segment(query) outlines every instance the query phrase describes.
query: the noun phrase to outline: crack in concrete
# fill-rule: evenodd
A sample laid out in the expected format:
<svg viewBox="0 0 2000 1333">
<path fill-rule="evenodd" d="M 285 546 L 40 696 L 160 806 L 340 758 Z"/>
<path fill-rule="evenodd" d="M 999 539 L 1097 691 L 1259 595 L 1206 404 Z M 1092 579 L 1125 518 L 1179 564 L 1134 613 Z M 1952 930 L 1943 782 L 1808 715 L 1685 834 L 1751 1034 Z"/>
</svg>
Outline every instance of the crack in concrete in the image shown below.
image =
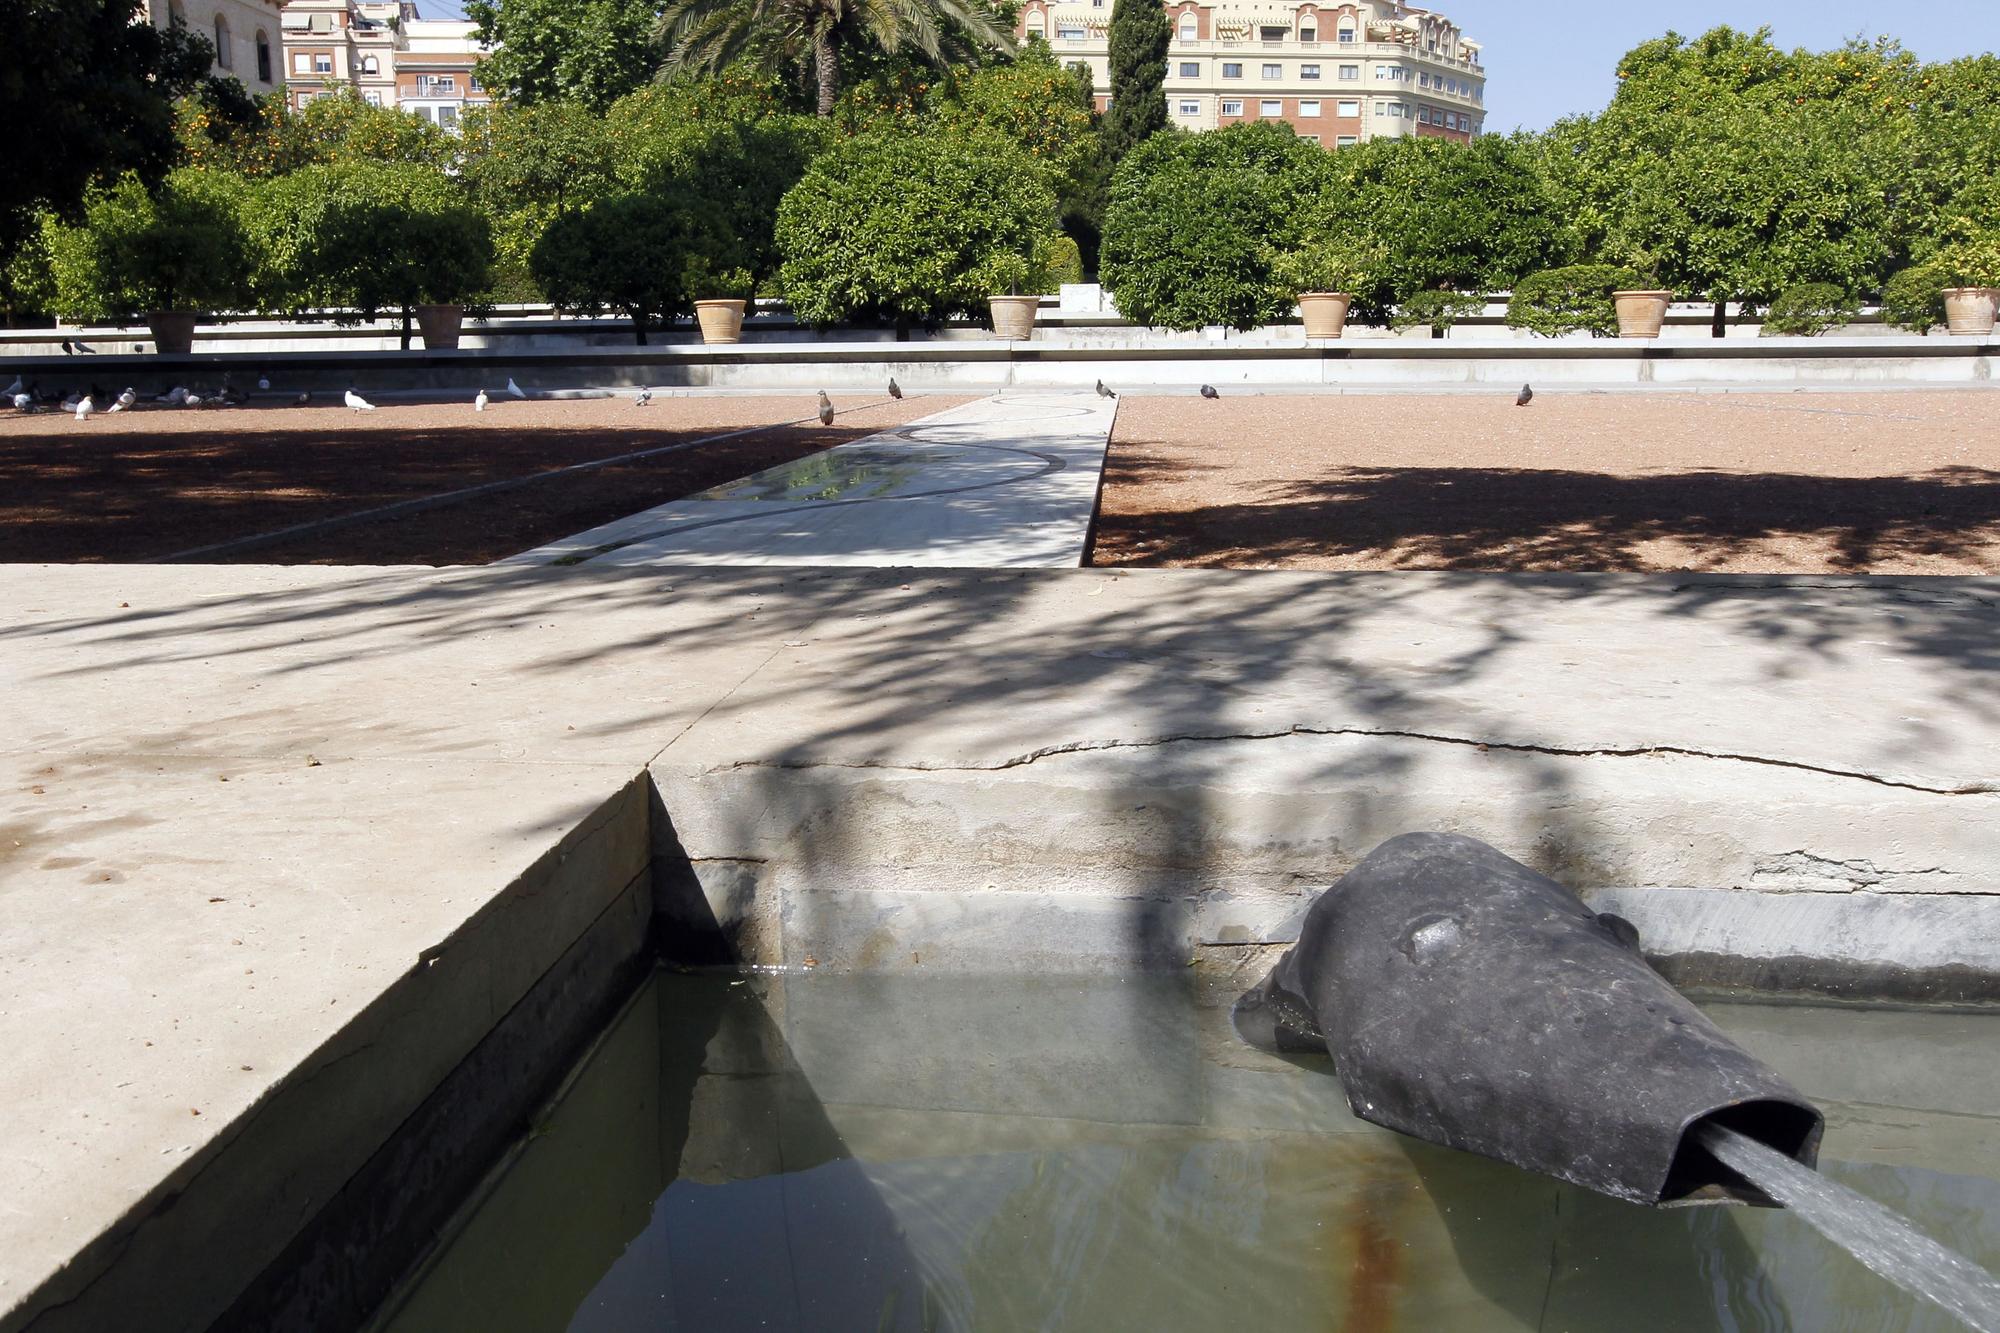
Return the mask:
<svg viewBox="0 0 2000 1333">
<path fill-rule="evenodd" d="M 1071 742 L 1045 747 L 991 764 L 899 764 L 874 761 L 809 760 L 748 760 L 725 765 L 723 769 L 770 768 L 797 770 L 824 768 L 919 772 L 998 772 L 1029 766 L 1047 758 L 1115 750 L 1157 748 L 1180 744 L 1270 741 L 1298 736 L 1400 739 L 1473 749 L 1566 758 L 1638 758 L 1665 755 L 1774 767 L 1860 781 L 1886 787 L 1942 796 L 1979 796 L 2000 793 L 2000 782 L 1978 781 L 1951 786 L 1937 786 L 1848 769 L 1762 755 L 1707 750 L 1675 745 L 1620 747 L 1568 747 L 1385 728 L 1347 727 L 1325 728 L 1298 725 L 1271 732 L 1187 733 L 1153 738 Z"/>
<path fill-rule="evenodd" d="M 1941 866 L 1914 868 L 1885 868 L 1865 859 L 1844 860 L 1817 855 L 1801 849 L 1763 858 L 1753 868 L 1749 882 L 1754 887 L 1767 887 L 1777 891 L 1867 892 L 1888 881 L 1935 877 L 1956 878 L 1960 872 Z M 1790 888 L 1791 882 L 1797 882 L 1797 889 Z M 1814 887 L 1821 885 L 1839 886 L 1828 888 Z"/>
</svg>

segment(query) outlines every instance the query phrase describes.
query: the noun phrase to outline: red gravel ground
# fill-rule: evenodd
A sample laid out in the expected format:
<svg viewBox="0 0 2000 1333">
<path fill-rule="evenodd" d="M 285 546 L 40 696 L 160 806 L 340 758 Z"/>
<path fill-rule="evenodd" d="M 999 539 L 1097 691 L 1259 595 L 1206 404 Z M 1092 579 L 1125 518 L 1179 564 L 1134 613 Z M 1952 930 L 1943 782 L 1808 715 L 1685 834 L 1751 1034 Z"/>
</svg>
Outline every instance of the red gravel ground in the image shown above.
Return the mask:
<svg viewBox="0 0 2000 1333">
<path fill-rule="evenodd" d="M 1365 570 L 1417 569 L 1948 574 L 2000 573 L 2000 392 L 1980 390 L 1821 394 L 1565 394 L 1546 392 L 1517 410 L 1510 390 L 1489 395 L 1129 397 L 1120 402 L 1095 541 L 1097 565 Z"/>
<path fill-rule="evenodd" d="M 213 557 L 250 563 L 481 564 L 957 404 L 964 399 L 837 397 L 835 426 L 786 424 L 814 417 L 817 400 L 809 396 L 659 397 L 641 410 L 630 399 L 496 401 L 481 415 L 465 403 L 381 405 L 371 415 L 329 406 L 134 411 L 77 422 L 66 414 L 0 415 L 0 562 L 142 561 L 446 491 L 754 427 L 755 434 L 554 479 L 425 510 Z"/>
</svg>

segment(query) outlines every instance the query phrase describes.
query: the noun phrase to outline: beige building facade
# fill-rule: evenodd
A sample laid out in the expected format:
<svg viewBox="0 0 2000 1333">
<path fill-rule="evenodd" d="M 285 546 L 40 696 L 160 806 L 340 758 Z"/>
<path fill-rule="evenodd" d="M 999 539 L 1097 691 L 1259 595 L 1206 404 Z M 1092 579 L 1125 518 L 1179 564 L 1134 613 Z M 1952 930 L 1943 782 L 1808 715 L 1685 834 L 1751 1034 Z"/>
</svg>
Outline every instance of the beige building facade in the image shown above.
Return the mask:
<svg viewBox="0 0 2000 1333">
<path fill-rule="evenodd" d="M 1480 46 L 1443 15 L 1387 0 L 1354 0 L 1342 4 L 1290 3 L 1274 0 L 1169 0 L 1165 7 L 1173 29 L 1165 84 L 1170 123 L 1197 131 L 1256 120 L 1277 120 L 1331 149 L 1375 138 L 1420 135 L 1468 141 L 1483 131 L 1486 74 Z M 1108 30 L 1111 0 L 1024 0 L 1018 33 L 1046 37 L 1058 60 L 1090 66 L 1100 109 L 1109 104 Z"/>
<path fill-rule="evenodd" d="M 237 78 L 252 96 L 272 92 L 284 81 L 280 13 L 284 0 L 147 0 L 146 15 L 155 26 L 163 28 L 177 21 L 212 43 L 216 55 L 211 71 L 218 76 Z"/>
<path fill-rule="evenodd" d="M 449 129 L 455 129 L 465 108 L 491 100 L 476 74 L 485 50 L 478 44 L 475 25 L 467 20 L 424 20 L 412 0 L 293 0 L 283 10 L 283 79 L 293 106 L 302 106 L 338 85 L 351 85 L 369 102 L 419 115 Z"/>
</svg>

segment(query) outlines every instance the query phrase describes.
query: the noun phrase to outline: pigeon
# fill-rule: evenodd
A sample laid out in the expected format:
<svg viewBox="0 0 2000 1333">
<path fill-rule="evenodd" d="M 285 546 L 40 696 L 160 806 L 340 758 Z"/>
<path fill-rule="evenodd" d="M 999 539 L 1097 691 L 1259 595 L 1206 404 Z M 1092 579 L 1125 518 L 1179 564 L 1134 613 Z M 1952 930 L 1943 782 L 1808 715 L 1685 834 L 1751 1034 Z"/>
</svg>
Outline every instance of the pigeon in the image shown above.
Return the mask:
<svg viewBox="0 0 2000 1333">
<path fill-rule="evenodd" d="M 25 392 L 17 392 L 12 395 L 12 403 L 15 409 L 20 412 L 30 412 L 35 410 L 35 405 L 32 396 Z"/>
<path fill-rule="evenodd" d="M 188 391 L 182 400 L 181 405 L 188 409 L 201 409 L 208 402 L 198 392 Z"/>
<path fill-rule="evenodd" d="M 310 391 L 302 391 L 296 397 L 293 402 L 293 407 L 304 407 L 309 405 L 313 396 Z"/>
<path fill-rule="evenodd" d="M 75 419 L 80 422 L 85 421 L 97 410 L 92 396 L 86 394 L 78 403 L 75 409 Z"/>
<path fill-rule="evenodd" d="M 1101 379 L 1096 382 L 1095 389 L 1096 394 L 1101 398 L 1114 399 L 1117 395 L 1105 385 Z"/>
<path fill-rule="evenodd" d="M 165 393 L 159 396 L 155 401 L 177 406 L 184 404 L 190 392 L 184 387 L 175 386 Z"/>
<path fill-rule="evenodd" d="M 888 382 L 887 390 L 890 397 L 894 400 L 900 400 L 904 397 L 903 392 L 895 379 L 891 377 Z"/>
<path fill-rule="evenodd" d="M 345 406 L 354 411 L 375 411 L 374 405 L 370 403 L 351 387 L 345 391 L 344 400 Z"/>
<path fill-rule="evenodd" d="M 107 411 L 114 413 L 129 410 L 134 406 L 137 400 L 136 391 L 129 386 L 119 395 Z"/>
<path fill-rule="evenodd" d="M 61 340 L 60 345 L 62 352 L 66 355 L 75 355 L 75 348 L 70 340 Z"/>
<path fill-rule="evenodd" d="M 61 399 L 60 406 L 64 412 L 72 412 L 80 405 L 85 395 L 80 391 L 71 393 Z"/>
<path fill-rule="evenodd" d="M 825 391 L 821 390 L 818 394 L 818 418 L 823 426 L 831 426 L 835 418 L 835 411 L 831 401 Z"/>
<path fill-rule="evenodd" d="M 272 386 L 268 377 L 260 374 L 256 382 L 256 386 L 259 391 L 269 391 Z"/>
<path fill-rule="evenodd" d="M 91 348 L 79 341 L 74 344 L 77 353 L 82 354 L 97 354 L 95 349 Z"/>
<path fill-rule="evenodd" d="M 1531 386 L 1524 384 L 1516 400 L 1516 407 L 1525 407 L 1531 403 L 1534 395 Z"/>
<path fill-rule="evenodd" d="M 484 412 L 490 400 L 487 393 L 482 387 L 477 393 L 473 402 L 475 412 Z"/>
<path fill-rule="evenodd" d="M 510 396 L 519 399 L 525 399 L 529 397 L 528 393 L 519 386 L 511 375 L 507 382 L 507 391 Z"/>
<path fill-rule="evenodd" d="M 644 407 L 649 405 L 653 397 L 651 387 L 642 387 L 635 396 L 635 406 Z"/>
<path fill-rule="evenodd" d="M 5 395 L 10 399 L 24 391 L 24 385 L 21 377 L 17 374 L 13 381 L 4 391 Z"/>
<path fill-rule="evenodd" d="M 1219 393 L 1213 386 L 1206 384 L 1200 385 L 1200 394 L 1203 398 L 1213 400 L 1219 398 Z"/>
</svg>

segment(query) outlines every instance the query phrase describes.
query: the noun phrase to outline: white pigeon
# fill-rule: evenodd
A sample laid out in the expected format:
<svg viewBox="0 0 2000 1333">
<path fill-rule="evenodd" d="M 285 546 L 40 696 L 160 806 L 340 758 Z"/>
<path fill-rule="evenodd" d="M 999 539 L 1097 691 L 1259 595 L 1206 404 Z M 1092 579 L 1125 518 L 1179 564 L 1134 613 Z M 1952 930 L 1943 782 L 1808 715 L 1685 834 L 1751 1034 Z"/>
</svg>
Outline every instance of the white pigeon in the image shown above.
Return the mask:
<svg viewBox="0 0 2000 1333">
<path fill-rule="evenodd" d="M 351 387 L 345 391 L 344 404 L 350 409 L 356 411 L 372 411 L 376 408 Z"/>
<path fill-rule="evenodd" d="M 511 375 L 507 382 L 507 391 L 509 395 L 517 399 L 525 399 L 529 397 L 528 393 L 519 386 Z"/>
<path fill-rule="evenodd" d="M 33 408 L 33 400 L 31 395 L 25 392 L 15 392 L 12 397 L 12 403 L 17 411 L 27 412 Z"/>
<path fill-rule="evenodd" d="M 24 384 L 22 379 L 18 374 L 4 392 L 7 397 L 12 398 L 22 393 L 24 389 Z"/>
<path fill-rule="evenodd" d="M 649 405 L 653 397 L 651 387 L 643 387 L 635 397 L 635 406 L 644 407 Z"/>
<path fill-rule="evenodd" d="M 474 407 L 476 412 L 485 412 L 489 402 L 489 397 L 486 391 L 481 387 L 474 400 Z"/>
<path fill-rule="evenodd" d="M 199 409 L 205 405 L 206 400 L 197 393 L 191 391 L 185 393 L 181 400 L 181 405 L 189 409 Z"/>
<path fill-rule="evenodd" d="M 94 400 L 90 395 L 86 394 L 78 403 L 75 409 L 75 419 L 80 422 L 85 421 L 96 411 Z"/>
<path fill-rule="evenodd" d="M 133 388 L 129 387 L 118 395 L 108 411 L 114 413 L 129 410 L 134 406 L 137 400 L 137 395 Z"/>
</svg>

